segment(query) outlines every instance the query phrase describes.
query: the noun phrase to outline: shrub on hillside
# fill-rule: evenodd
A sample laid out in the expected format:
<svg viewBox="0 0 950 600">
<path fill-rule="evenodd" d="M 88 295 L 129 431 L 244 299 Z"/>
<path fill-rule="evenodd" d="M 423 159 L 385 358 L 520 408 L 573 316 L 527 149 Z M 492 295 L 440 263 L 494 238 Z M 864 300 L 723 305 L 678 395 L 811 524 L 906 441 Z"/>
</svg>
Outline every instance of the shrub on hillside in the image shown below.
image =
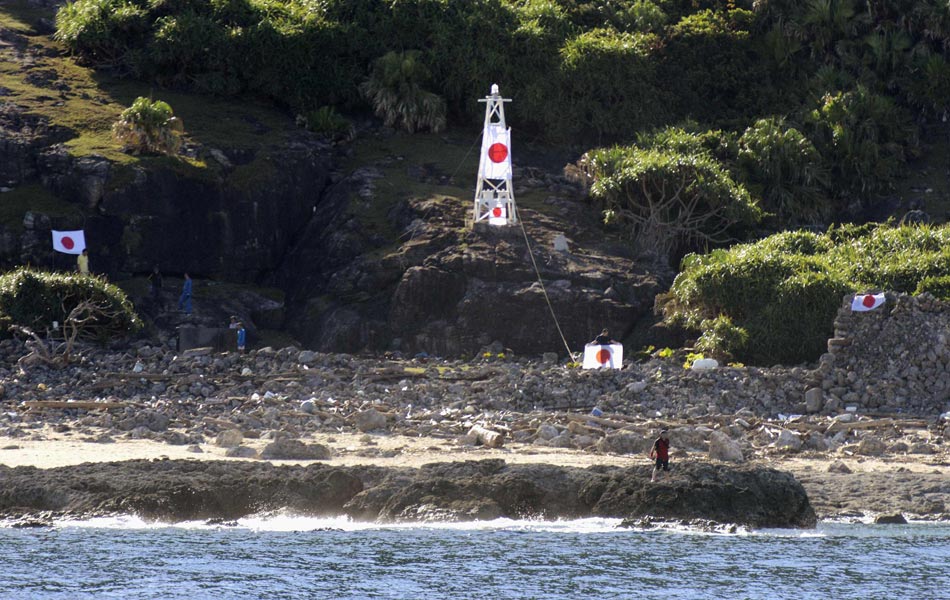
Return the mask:
<svg viewBox="0 0 950 600">
<path fill-rule="evenodd" d="M 670 291 L 661 301 L 666 320 L 701 334 L 705 351 L 731 353 L 736 359 L 749 364 L 766 365 L 778 363 L 793 364 L 818 359 L 833 331 L 833 319 L 846 293 L 883 289 L 901 292 L 939 291 L 950 268 L 950 226 L 849 226 L 820 234 L 799 231 L 777 234 L 752 244 L 744 244 L 706 254 L 686 256 Z M 740 329 L 749 336 L 743 340 L 739 334 L 726 337 L 725 332 L 736 334 Z M 728 328 L 722 318 L 729 318 Z"/>
<path fill-rule="evenodd" d="M 905 111 L 888 98 L 859 85 L 851 91 L 826 94 L 809 116 L 810 136 L 819 151 L 831 167 L 831 176 L 835 188 L 844 199 L 861 198 L 888 189 L 904 167 L 907 159 L 916 149 L 916 128 Z"/>
<path fill-rule="evenodd" d="M 655 35 L 619 33 L 611 29 L 596 29 L 581 34 L 567 41 L 561 50 L 560 82 L 561 90 L 557 107 L 562 113 L 554 116 L 550 108 L 546 112 L 552 115 L 545 120 L 571 134 L 593 142 L 612 141 L 626 133 L 661 124 L 669 118 L 668 108 L 669 102 L 657 85 L 657 64 L 652 55 L 652 48 L 659 42 Z"/>
<path fill-rule="evenodd" d="M 751 187 L 763 199 L 763 208 L 776 214 L 784 223 L 796 224 L 807 224 L 821 222 L 830 216 L 832 206 L 828 199 L 828 174 L 821 157 L 811 142 L 799 130 L 787 126 L 782 118 L 759 119 L 745 131 L 739 139 L 738 163 L 746 175 Z"/>
<path fill-rule="evenodd" d="M 927 277 L 921 280 L 914 293 L 917 295 L 925 293 L 929 293 L 935 297 L 944 301 L 950 301 L 950 275 L 937 276 Z"/>
<path fill-rule="evenodd" d="M 134 311 L 132 304 L 120 289 L 101 278 L 86 275 L 55 273 L 22 268 L 0 275 L 0 333 L 7 335 L 10 325 L 19 325 L 40 332 L 50 328 L 53 320 L 62 324 L 73 309 L 83 301 L 90 301 L 100 309 L 91 321 L 85 325 L 84 330 L 91 338 L 101 341 L 122 337 L 135 332 L 141 327 L 141 323 Z"/>
<path fill-rule="evenodd" d="M 122 112 L 119 119 L 112 126 L 113 137 L 123 145 L 123 149 L 134 154 L 148 153 L 176 154 L 181 145 L 181 135 L 184 129 L 181 120 L 174 116 L 172 108 L 165 102 L 139 96 L 129 108 Z"/>
<path fill-rule="evenodd" d="M 431 78 L 430 70 L 421 62 L 421 52 L 417 51 L 389 52 L 375 62 L 370 76 L 361 86 L 361 91 L 372 105 L 377 116 L 383 118 L 385 125 L 391 127 L 398 126 L 410 132 L 429 130 L 435 132 L 441 131 L 446 126 L 446 104 L 444 99 L 424 88 Z"/>
<path fill-rule="evenodd" d="M 589 186 L 591 197 L 601 204 L 606 223 L 619 225 L 641 250 L 654 252 L 667 259 L 681 249 L 725 243 L 730 240 L 735 228 L 752 225 L 761 218 L 761 212 L 743 186 L 735 181 L 726 167 L 704 149 L 702 138 L 677 130 L 671 130 L 656 139 L 666 140 L 665 144 L 654 146 L 617 146 L 588 151 L 577 163 L 576 171 Z"/>
</svg>

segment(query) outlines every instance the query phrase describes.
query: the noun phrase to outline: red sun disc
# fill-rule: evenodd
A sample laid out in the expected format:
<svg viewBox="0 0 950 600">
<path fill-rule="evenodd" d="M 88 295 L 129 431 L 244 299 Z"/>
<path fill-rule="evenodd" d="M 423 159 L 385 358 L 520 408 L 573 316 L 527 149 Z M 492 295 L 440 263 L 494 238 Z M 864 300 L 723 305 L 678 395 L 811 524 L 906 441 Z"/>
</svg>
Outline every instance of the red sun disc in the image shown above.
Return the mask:
<svg viewBox="0 0 950 600">
<path fill-rule="evenodd" d="M 508 150 L 507 146 L 501 143 L 493 143 L 488 150 L 488 156 L 493 163 L 502 163 L 508 156 Z"/>
<path fill-rule="evenodd" d="M 72 238 L 68 236 L 64 236 L 61 240 L 61 244 L 65 249 L 70 250 L 74 248 L 75 244 Z"/>
<path fill-rule="evenodd" d="M 864 306 L 869 308 L 873 307 L 875 303 L 875 299 L 872 295 L 868 294 L 863 298 L 862 303 Z"/>
<path fill-rule="evenodd" d="M 502 215 L 502 209 L 499 207 L 494 207 L 492 210 L 492 217 L 497 218 L 501 217 Z"/>
<path fill-rule="evenodd" d="M 606 364 L 610 361 L 611 355 L 610 350 L 602 348 L 602 349 L 598 350 L 596 355 L 596 359 L 599 364 Z"/>
</svg>

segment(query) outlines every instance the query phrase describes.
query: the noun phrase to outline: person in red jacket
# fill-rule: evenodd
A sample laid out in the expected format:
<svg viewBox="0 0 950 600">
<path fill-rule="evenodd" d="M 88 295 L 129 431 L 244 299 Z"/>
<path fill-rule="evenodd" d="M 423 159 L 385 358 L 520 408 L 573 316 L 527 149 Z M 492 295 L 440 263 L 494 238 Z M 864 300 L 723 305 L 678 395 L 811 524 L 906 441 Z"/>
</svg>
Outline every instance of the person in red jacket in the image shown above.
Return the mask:
<svg viewBox="0 0 950 600">
<path fill-rule="evenodd" d="M 664 429 L 660 433 L 659 437 L 655 441 L 650 453 L 650 458 L 655 460 L 655 465 L 652 473 L 651 482 L 655 482 L 657 474 L 660 470 L 669 471 L 669 444 L 668 430 Z"/>
</svg>

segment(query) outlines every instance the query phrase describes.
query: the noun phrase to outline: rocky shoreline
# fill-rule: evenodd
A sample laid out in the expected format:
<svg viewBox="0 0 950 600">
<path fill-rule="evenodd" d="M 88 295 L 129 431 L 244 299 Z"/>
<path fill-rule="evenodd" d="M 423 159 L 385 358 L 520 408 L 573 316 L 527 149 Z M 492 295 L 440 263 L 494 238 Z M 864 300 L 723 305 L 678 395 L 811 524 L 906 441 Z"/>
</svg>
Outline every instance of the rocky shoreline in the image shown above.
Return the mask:
<svg viewBox="0 0 950 600">
<path fill-rule="evenodd" d="M 646 454 L 659 428 L 670 428 L 674 462 L 685 478 L 693 468 L 775 468 L 790 471 L 801 480 L 820 518 L 900 511 L 916 518 L 945 519 L 950 505 L 948 437 L 950 426 L 939 414 L 878 413 L 863 407 L 810 410 L 799 394 L 775 394 L 774 378 L 795 377 L 795 369 L 722 368 L 704 372 L 687 370 L 673 360 L 652 360 L 617 371 L 583 371 L 566 367 L 551 356 L 541 360 L 517 357 L 491 346 L 475 360 L 398 359 L 317 353 L 293 348 L 256 350 L 244 355 L 199 349 L 178 353 L 171 348 L 140 341 L 117 351 L 82 348 L 73 364 L 57 370 L 34 365 L 23 372 L 12 366 L 26 350 L 14 340 L 0 341 L 0 382 L 0 464 L 53 466 L 26 456 L 39 444 L 93 448 L 96 462 L 115 460 L 127 444 L 150 444 L 159 449 L 149 457 L 229 459 L 236 474 L 247 468 L 271 469 L 265 461 L 326 462 L 326 468 L 355 467 L 399 469 L 436 462 L 486 458 L 557 463 L 596 468 L 629 468 L 642 483 L 649 480 Z M 54 510 L 41 502 L 24 503 L 30 511 Z M 472 514 L 516 514 L 507 509 L 493 509 Z M 191 461 L 169 461 L 187 471 Z M 384 518 L 403 518 L 402 512 L 388 512 Z M 726 385 L 743 395 L 722 394 Z M 687 518 L 719 518 L 688 513 Z M 531 510 L 546 513 L 543 503 Z"/>
<path fill-rule="evenodd" d="M 752 527 L 813 527 L 817 519 L 802 487 L 790 474 L 763 467 L 696 463 L 682 465 L 673 475 L 651 484 L 648 468 L 595 467 L 583 469 L 545 465 L 508 465 L 502 459 L 428 464 L 420 468 L 340 467 L 318 464 L 306 466 L 275 466 L 268 463 L 201 461 L 152 461 L 138 460 L 46 469 L 0 467 L 0 515 L 25 517 L 36 525 L 53 516 L 92 516 L 128 514 L 164 521 L 235 519 L 267 511 L 284 509 L 304 515 L 345 516 L 361 521 L 392 522 L 482 520 L 501 518 L 581 518 L 594 516 L 635 519 L 647 517 L 688 522 L 703 521 Z"/>
</svg>

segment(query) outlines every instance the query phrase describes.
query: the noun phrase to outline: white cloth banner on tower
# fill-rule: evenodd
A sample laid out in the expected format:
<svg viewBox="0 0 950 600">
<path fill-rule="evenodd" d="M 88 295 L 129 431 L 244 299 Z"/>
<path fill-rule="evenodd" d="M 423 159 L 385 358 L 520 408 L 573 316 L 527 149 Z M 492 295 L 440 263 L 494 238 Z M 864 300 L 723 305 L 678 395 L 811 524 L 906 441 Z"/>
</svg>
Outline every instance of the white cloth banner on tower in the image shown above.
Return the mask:
<svg viewBox="0 0 950 600">
<path fill-rule="evenodd" d="M 489 214 L 489 223 L 492 225 L 507 225 L 507 210 L 504 204 L 499 203 L 492 208 Z"/>
<path fill-rule="evenodd" d="M 499 180 L 511 178 L 510 129 L 505 129 L 499 124 L 490 124 L 484 130 L 482 144 L 482 153 L 480 161 L 480 177 L 487 179 Z"/>
<path fill-rule="evenodd" d="M 851 307 L 853 312 L 866 312 L 877 308 L 885 303 L 885 293 L 880 293 L 878 294 L 856 294 L 853 299 Z"/>
<path fill-rule="evenodd" d="M 599 345 L 595 344 L 588 344 L 585 348 L 584 358 L 582 366 L 585 369 L 611 368 L 618 369 L 622 368 L 623 348 L 622 344 Z"/>
<path fill-rule="evenodd" d="M 60 231 L 52 230 L 52 237 L 53 249 L 58 252 L 69 254 L 77 255 L 81 254 L 86 247 L 84 236 L 84 230 L 64 231 Z"/>
</svg>

